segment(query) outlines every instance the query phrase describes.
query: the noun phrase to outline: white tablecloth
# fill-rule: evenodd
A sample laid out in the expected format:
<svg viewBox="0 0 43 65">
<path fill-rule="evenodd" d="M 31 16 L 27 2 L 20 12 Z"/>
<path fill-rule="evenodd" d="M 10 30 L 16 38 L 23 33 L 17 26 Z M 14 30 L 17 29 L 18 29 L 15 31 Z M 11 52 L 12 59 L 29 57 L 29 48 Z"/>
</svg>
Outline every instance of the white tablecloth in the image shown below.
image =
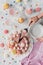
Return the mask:
<svg viewBox="0 0 43 65">
<path fill-rule="evenodd" d="M 30 27 L 28 26 L 29 18 L 31 18 L 32 16 L 38 15 L 40 13 L 43 11 L 43 0 L 29 0 L 28 4 L 27 2 L 25 2 L 26 0 L 24 0 L 24 3 L 22 2 L 22 3 L 14 3 L 15 0 L 0 0 L 0 43 L 4 43 L 4 44 L 7 44 L 8 37 L 10 34 L 14 33 L 15 31 L 20 30 L 25 28 Z M 19 65 L 19 63 L 20 61 L 17 61 L 15 58 L 13 58 L 13 55 L 10 55 L 10 53 L 8 52 L 8 49 L 7 48 L 0 48 L 0 65 Z M 34 9 L 37 7 L 36 4 L 38 4 L 38 7 L 41 7 L 41 11 L 39 12 L 34 13 L 34 12 L 31 15 L 28 15 L 25 13 L 25 10 L 22 11 L 22 8 L 19 5 L 22 4 L 22 7 L 25 7 L 26 10 L 27 7 Z M 6 10 L 3 9 L 3 4 L 6 3 L 6 2 L 9 3 L 11 5 L 12 4 L 13 6 L 10 8 Z M 13 10 L 19 11 L 19 14 L 16 15 L 14 14 L 14 15 L 10 15 L 9 11 L 10 9 L 13 8 Z M 17 19 L 20 17 L 24 17 L 26 19 L 25 22 L 21 24 L 20 23 L 18 23 Z M 8 34 L 4 34 L 4 30 L 6 30 L 6 29 L 10 32 Z M 32 5 L 32 7 L 30 7 Z M 9 54 L 8 53 L 9 53 Z"/>
</svg>

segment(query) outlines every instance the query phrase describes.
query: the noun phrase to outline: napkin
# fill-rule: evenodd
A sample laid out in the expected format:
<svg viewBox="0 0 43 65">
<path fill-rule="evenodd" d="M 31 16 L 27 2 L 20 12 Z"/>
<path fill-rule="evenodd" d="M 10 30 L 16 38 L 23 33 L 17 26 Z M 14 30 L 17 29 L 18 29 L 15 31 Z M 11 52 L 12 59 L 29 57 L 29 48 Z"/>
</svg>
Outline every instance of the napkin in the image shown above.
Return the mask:
<svg viewBox="0 0 43 65">
<path fill-rule="evenodd" d="M 32 51 L 30 55 L 25 58 L 21 61 L 21 65 L 43 65 L 43 42 L 36 41 L 38 42 L 34 43 L 34 46 Z"/>
</svg>

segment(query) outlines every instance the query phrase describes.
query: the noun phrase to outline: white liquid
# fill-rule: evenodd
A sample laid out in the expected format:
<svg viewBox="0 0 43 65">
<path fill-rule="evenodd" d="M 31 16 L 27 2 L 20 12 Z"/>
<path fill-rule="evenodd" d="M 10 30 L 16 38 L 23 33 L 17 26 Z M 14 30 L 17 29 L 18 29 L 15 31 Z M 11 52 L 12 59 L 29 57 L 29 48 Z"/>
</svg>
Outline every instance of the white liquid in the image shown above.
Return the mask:
<svg viewBox="0 0 43 65">
<path fill-rule="evenodd" d="M 33 26 L 32 33 L 36 38 L 42 37 L 43 35 L 43 26 L 39 25 L 41 24 L 36 24 L 38 25 Z"/>
</svg>

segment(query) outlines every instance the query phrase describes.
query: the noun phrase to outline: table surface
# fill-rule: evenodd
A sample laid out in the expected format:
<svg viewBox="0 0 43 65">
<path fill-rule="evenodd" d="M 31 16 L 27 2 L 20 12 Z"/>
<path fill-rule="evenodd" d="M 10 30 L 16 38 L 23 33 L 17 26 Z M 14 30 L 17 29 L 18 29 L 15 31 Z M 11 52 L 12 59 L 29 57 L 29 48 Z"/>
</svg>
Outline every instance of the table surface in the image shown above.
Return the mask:
<svg viewBox="0 0 43 65">
<path fill-rule="evenodd" d="M 27 1 L 28 0 L 24 0 L 24 2 L 19 3 L 15 3 L 15 0 L 0 0 L 0 44 L 3 43 L 5 44 L 5 47 L 4 48 L 0 48 L 0 65 L 4 65 L 2 64 L 7 65 L 19 65 L 17 64 L 22 65 L 20 63 L 20 59 L 18 62 L 18 59 L 17 61 L 18 57 L 17 58 L 17 59 L 15 57 L 9 53 L 8 48 L 7 50 L 6 45 L 8 41 L 8 36 L 13 33 L 22 29 L 29 27 L 28 25 L 29 19 L 30 18 L 33 16 L 37 15 L 43 11 L 43 0 L 36 0 L 32 1 L 34 0 L 29 0 L 28 4 Z M 36 5 L 37 3 L 39 8 L 40 7 L 41 7 L 41 11 L 39 12 L 34 12 L 30 15 L 27 15 L 25 12 L 26 7 L 27 9 L 28 7 L 34 9 L 37 7 Z M 3 8 L 3 4 L 6 3 L 6 2 L 10 4 L 12 4 L 11 8 L 9 8 L 10 9 L 4 10 Z M 23 22 L 22 24 L 18 23 L 17 19 L 20 17 L 24 17 L 26 19 L 24 23 Z M 9 10 L 12 8 L 12 9 L 19 12 L 19 14 L 15 14 L 14 12 L 14 15 L 11 15 L 9 11 L 11 11 Z M 4 34 L 4 30 L 6 30 L 6 29 L 10 32 L 8 34 Z M 21 8 L 25 7 L 25 9 L 24 9 Z M 23 7 L 20 6 L 21 4 L 22 6 Z M 32 4 L 32 8 L 31 6 Z M 19 9 L 18 10 L 18 8 L 19 8 Z"/>
</svg>

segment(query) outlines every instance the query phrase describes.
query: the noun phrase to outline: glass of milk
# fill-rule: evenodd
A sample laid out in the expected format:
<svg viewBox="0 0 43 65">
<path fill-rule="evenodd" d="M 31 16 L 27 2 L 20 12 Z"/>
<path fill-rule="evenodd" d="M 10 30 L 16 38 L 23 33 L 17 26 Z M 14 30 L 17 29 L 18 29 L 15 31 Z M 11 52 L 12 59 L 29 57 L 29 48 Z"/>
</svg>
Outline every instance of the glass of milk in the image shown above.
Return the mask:
<svg viewBox="0 0 43 65">
<path fill-rule="evenodd" d="M 31 36 L 36 39 L 42 37 L 43 37 L 43 21 L 40 22 L 35 24 L 31 27 L 30 32 Z"/>
</svg>

